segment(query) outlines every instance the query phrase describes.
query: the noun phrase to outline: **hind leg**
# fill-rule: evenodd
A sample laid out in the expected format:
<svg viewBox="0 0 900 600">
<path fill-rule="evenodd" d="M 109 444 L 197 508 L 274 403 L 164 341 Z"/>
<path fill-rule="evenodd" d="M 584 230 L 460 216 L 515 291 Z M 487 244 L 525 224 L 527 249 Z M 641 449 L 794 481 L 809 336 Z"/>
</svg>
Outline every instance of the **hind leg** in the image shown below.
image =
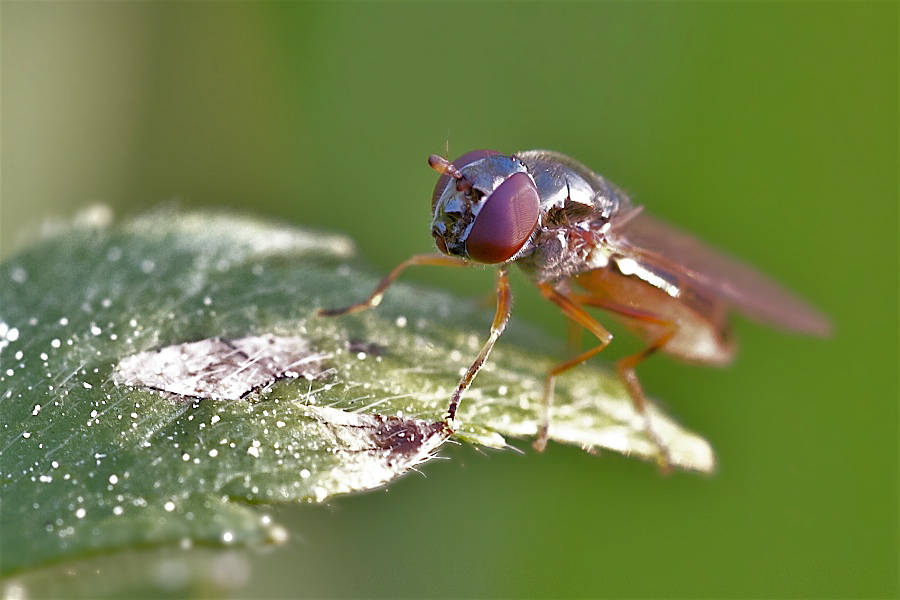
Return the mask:
<svg viewBox="0 0 900 600">
<path fill-rule="evenodd" d="M 648 403 L 642 387 L 635 371 L 635 367 L 644 360 L 664 346 L 675 333 L 675 329 L 671 329 L 659 337 L 641 351 L 618 360 L 616 364 L 617 371 L 628 392 L 635 410 L 643 416 L 645 432 L 657 448 L 658 452 L 657 459 L 660 470 L 667 474 L 671 469 L 671 462 L 668 448 L 654 429 L 652 420 L 647 408 Z"/>
</svg>

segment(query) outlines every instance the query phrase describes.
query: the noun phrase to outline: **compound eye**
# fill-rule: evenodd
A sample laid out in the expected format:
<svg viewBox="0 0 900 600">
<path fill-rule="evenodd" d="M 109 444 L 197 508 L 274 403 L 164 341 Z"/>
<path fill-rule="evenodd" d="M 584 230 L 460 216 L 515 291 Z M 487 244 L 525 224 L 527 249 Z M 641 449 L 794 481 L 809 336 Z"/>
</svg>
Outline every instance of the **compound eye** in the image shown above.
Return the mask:
<svg viewBox="0 0 900 600">
<path fill-rule="evenodd" d="M 455 167 L 460 170 L 472 163 L 491 156 L 499 154 L 499 152 L 487 149 L 479 149 L 463 154 L 452 162 Z M 432 200 L 432 212 L 433 212 L 438 199 L 443 192 L 452 177 L 447 174 L 442 174 L 439 178 L 434 190 Z"/>
<path fill-rule="evenodd" d="M 470 258 L 479 262 L 491 264 L 504 262 L 516 254 L 528 240 L 538 221 L 539 213 L 539 196 L 533 180 L 524 171 L 512 175 L 487 197 L 471 228 L 466 240 L 466 252 Z"/>
</svg>

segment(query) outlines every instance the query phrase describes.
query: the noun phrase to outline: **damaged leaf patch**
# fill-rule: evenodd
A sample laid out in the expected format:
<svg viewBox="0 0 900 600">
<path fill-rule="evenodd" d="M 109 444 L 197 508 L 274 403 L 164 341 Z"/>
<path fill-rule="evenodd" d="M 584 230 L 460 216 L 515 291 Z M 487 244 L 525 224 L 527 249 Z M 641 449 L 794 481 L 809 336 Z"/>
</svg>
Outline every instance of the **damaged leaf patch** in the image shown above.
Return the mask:
<svg viewBox="0 0 900 600">
<path fill-rule="evenodd" d="M 113 372 L 111 381 L 115 384 L 148 389 L 189 401 L 212 401 L 239 400 L 252 395 L 256 400 L 267 400 L 266 392 L 279 381 L 289 379 L 319 380 L 332 371 L 326 367 L 327 354 L 315 350 L 304 338 L 267 335 L 233 339 L 214 338 L 169 346 L 156 350 L 136 353 L 122 359 Z M 330 457 L 327 461 L 313 460 L 298 466 L 297 477 L 305 482 L 308 497 L 320 502 L 331 495 L 378 487 L 429 459 L 451 433 L 443 421 L 433 422 L 399 416 L 350 412 L 326 406 L 319 407 L 304 404 L 315 400 L 315 394 L 303 394 L 295 404 L 294 427 L 303 432 L 302 437 L 317 442 L 316 452 Z M 347 345 L 348 352 L 380 354 L 385 350 L 376 344 L 358 342 Z M 256 440 L 246 449 L 248 454 L 258 459 L 271 440 L 267 439 L 265 444 Z M 236 489 L 232 485 L 224 491 L 237 496 L 248 494 L 248 489 Z M 289 452 L 294 450 L 295 442 L 288 441 L 284 448 Z M 275 427 L 287 427 L 287 420 L 278 420 Z M 274 414 L 280 401 L 275 400 L 271 409 Z M 305 419 L 312 419 L 312 425 L 300 425 Z"/>
<path fill-rule="evenodd" d="M 326 355 L 312 350 L 308 342 L 302 338 L 265 335 L 231 339 L 214 338 L 170 346 L 153 351 L 141 352 L 121 359 L 113 374 L 112 381 L 121 385 L 140 386 L 193 399 L 237 400 L 256 390 L 269 386 L 282 379 L 295 378 L 316 379 L 323 375 Z"/>
</svg>

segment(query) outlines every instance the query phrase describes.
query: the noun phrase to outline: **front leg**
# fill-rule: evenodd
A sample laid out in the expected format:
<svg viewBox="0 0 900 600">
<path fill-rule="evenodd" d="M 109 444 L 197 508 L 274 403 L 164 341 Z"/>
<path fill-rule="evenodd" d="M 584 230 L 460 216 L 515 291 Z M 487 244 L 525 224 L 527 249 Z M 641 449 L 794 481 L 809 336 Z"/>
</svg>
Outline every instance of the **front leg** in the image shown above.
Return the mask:
<svg viewBox="0 0 900 600">
<path fill-rule="evenodd" d="M 463 394 L 470 386 L 475 377 L 486 361 L 493 347 L 505 328 L 509 318 L 512 298 L 508 278 L 507 266 L 503 265 L 498 269 L 497 286 L 497 303 L 495 316 L 491 328 L 489 336 L 475 360 L 461 379 L 452 395 L 445 418 L 450 433 L 456 430 L 455 416 Z"/>
<path fill-rule="evenodd" d="M 447 266 L 458 267 L 473 266 L 470 262 L 462 258 L 450 256 L 437 253 L 415 255 L 402 262 L 380 281 L 370 296 L 364 301 L 339 309 L 318 309 L 317 316 L 337 316 L 354 313 L 372 308 L 379 305 L 387 288 L 392 284 L 407 267 L 420 265 L 431 266 Z"/>
</svg>

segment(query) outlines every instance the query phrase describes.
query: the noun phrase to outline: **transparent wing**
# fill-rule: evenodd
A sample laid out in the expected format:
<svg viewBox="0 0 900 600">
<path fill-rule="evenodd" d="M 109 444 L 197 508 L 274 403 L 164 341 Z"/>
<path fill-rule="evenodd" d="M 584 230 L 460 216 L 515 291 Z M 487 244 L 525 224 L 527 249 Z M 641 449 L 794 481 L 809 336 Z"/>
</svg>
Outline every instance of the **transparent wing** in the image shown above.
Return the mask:
<svg viewBox="0 0 900 600">
<path fill-rule="evenodd" d="M 808 303 L 758 271 L 704 244 L 696 238 L 635 209 L 625 214 L 619 223 L 614 222 L 608 235 L 611 245 L 630 255 L 673 274 L 680 280 L 724 300 L 740 312 L 753 319 L 790 330 L 822 336 L 828 335 L 832 329 L 829 320 Z"/>
</svg>

